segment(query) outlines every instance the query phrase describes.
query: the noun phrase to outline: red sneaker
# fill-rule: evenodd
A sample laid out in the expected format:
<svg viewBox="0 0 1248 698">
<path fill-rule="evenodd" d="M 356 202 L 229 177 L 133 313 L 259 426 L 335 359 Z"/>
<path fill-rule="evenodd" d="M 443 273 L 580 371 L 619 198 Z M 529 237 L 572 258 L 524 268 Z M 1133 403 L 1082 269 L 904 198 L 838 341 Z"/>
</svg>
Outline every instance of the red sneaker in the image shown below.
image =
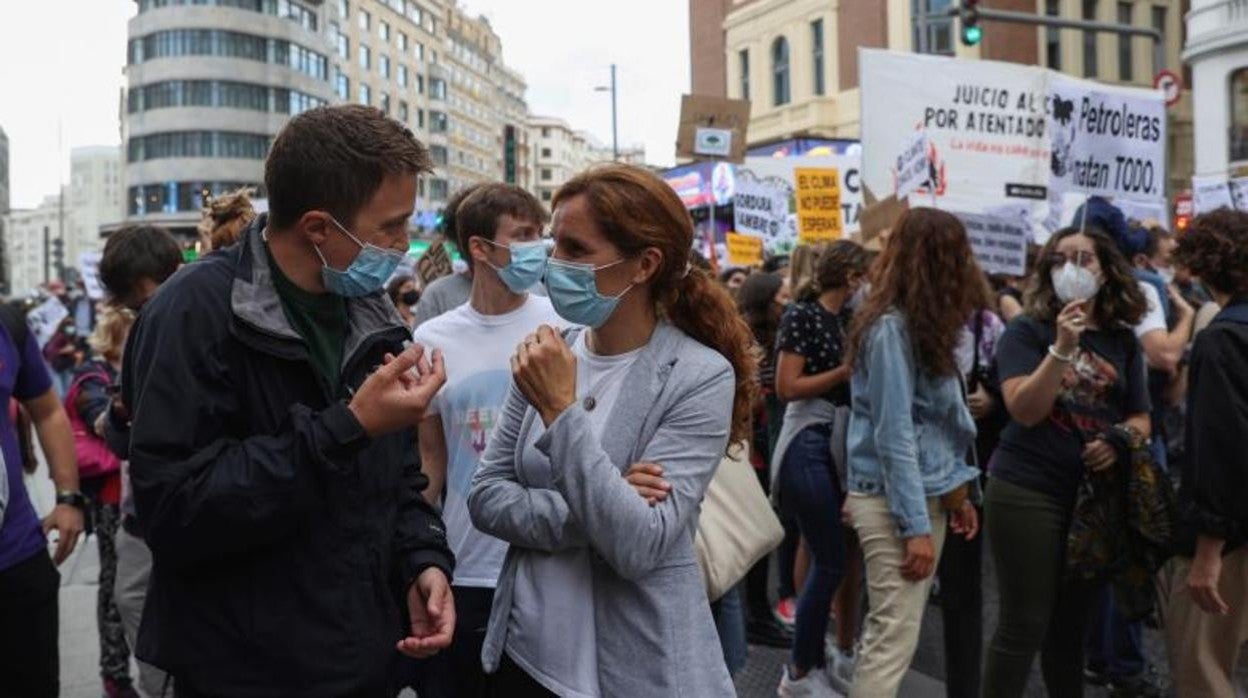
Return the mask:
<svg viewBox="0 0 1248 698">
<path fill-rule="evenodd" d="M 797 606 L 796 599 L 792 597 L 788 597 L 778 601 L 773 610 L 773 614 L 777 621 L 786 626 L 791 628 L 795 625 L 796 607 Z"/>
</svg>

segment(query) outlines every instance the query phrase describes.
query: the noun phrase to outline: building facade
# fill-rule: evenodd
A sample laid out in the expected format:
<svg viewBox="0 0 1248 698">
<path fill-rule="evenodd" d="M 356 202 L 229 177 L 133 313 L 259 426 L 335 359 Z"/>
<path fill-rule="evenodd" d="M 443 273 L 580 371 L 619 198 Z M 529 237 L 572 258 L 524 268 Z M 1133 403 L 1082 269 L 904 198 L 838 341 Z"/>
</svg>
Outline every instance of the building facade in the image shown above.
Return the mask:
<svg viewBox="0 0 1248 698">
<path fill-rule="evenodd" d="M 1248 173 L 1248 3 L 1238 0 L 1194 0 L 1186 19 L 1187 41 L 1183 56 L 1191 67 L 1193 100 L 1202 106 L 1194 115 L 1195 174 L 1242 176 Z"/>
<path fill-rule="evenodd" d="M 958 21 L 944 15 L 953 0 L 882 0 L 875 2 L 808 0 L 690 0 L 691 20 L 723 17 L 721 33 L 713 27 L 692 27 L 692 84 L 703 93 L 751 100 L 750 145 L 759 145 L 794 137 L 858 138 L 860 114 L 857 51 L 860 46 L 913 52 L 920 45 L 915 17 L 924 6 L 931 17 L 944 17 L 928 22 L 928 52 L 964 58 L 1006 61 L 1045 66 L 1073 75 L 1115 84 L 1150 87 L 1157 67 L 1180 69 L 1183 0 L 996 0 L 984 4 L 996 9 L 1158 28 L 1165 38 L 1163 66 L 1153 66 L 1151 39 L 983 21 L 983 39 L 972 48 L 960 44 Z M 1192 174 L 1192 99 L 1188 92 L 1170 112 L 1168 160 L 1172 190 Z"/>
<path fill-rule="evenodd" d="M 88 146 L 71 150 L 70 183 L 65 193 L 67 215 L 64 242 L 67 263 L 77 266 L 81 252 L 101 250 L 104 242 L 100 229 L 114 227 L 125 218 L 124 178 L 121 147 L 116 146 Z"/>
<path fill-rule="evenodd" d="M 63 265 L 73 265 L 77 263 L 66 257 L 61 235 L 67 227 L 67 216 L 58 195 L 52 195 L 45 198 L 37 208 L 11 210 L 2 217 L 5 236 L 4 264 L 8 274 L 9 294 L 14 297 L 26 295 L 48 280 L 63 278 L 58 261 Z"/>
<path fill-rule="evenodd" d="M 138 14 L 128 22 L 127 87 L 122 120 L 125 155 L 126 209 L 128 220 L 162 224 L 190 237 L 205 198 L 263 182 L 263 162 L 273 138 L 292 115 L 329 102 L 332 96 L 330 53 L 333 49 L 325 31 L 325 9 L 321 0 L 137 0 Z"/>
</svg>

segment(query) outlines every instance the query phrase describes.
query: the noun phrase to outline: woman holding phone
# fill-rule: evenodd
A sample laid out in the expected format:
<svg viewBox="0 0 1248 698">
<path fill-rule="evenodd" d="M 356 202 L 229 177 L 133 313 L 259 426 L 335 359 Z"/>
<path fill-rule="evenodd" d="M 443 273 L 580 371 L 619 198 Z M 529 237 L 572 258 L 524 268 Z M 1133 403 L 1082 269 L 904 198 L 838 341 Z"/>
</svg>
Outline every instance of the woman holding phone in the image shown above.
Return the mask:
<svg viewBox="0 0 1248 698">
<path fill-rule="evenodd" d="M 1094 590 L 1089 584 L 1065 579 L 1066 543 L 1078 488 L 1087 470 L 1101 471 L 1123 462 L 1122 443 L 1147 442 L 1150 426 L 1145 357 L 1131 329 L 1146 310 L 1146 301 L 1128 265 L 1111 240 L 1100 232 L 1069 228 L 1055 233 L 1041 252 L 1022 315 L 1012 321 L 998 345 L 997 356 L 1002 392 L 1011 420 L 1003 432 L 991 466 L 985 508 L 988 539 L 996 566 L 1000 597 L 1000 619 L 988 651 L 983 691 L 986 696 L 1009 698 L 1022 695 L 1036 654 L 1041 653 L 1044 680 L 1050 695 L 1078 697 L 1083 693 L 1083 641 L 1088 606 Z"/>
</svg>

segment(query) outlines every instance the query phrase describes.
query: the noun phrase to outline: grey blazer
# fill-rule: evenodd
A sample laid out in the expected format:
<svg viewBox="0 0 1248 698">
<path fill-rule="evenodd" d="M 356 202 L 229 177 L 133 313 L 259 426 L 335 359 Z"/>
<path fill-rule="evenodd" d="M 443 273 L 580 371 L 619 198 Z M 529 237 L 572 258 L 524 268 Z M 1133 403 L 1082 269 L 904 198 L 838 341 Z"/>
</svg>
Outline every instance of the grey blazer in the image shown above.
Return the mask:
<svg viewBox="0 0 1248 698">
<path fill-rule="evenodd" d="M 736 695 L 724 662 L 693 544 L 701 499 L 724 453 L 729 435 L 735 387 L 734 371 L 726 358 L 663 321 L 631 367 L 600 443 L 592 437 L 585 408 L 579 401 L 545 430 L 539 416 L 514 385 L 474 478 L 467 504 L 475 527 L 510 544 L 499 580 L 481 659 L 487 672 L 496 671 L 505 646 L 518 560 L 534 551 L 554 552 L 588 545 L 591 551 L 599 681 L 603 696 L 685 696 L 693 698 Z M 669 499 L 653 508 L 623 478 L 629 466 L 640 461 L 660 463 L 672 488 Z M 555 489 L 532 489 L 519 479 L 515 463 L 541 458 L 552 470 Z"/>
</svg>

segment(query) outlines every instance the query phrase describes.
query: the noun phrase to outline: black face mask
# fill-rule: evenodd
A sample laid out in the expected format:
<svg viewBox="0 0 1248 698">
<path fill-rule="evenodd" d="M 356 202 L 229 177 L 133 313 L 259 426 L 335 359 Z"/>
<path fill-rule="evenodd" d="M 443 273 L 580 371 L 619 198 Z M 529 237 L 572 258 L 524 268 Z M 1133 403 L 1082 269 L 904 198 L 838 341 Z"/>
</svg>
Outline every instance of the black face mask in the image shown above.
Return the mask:
<svg viewBox="0 0 1248 698">
<path fill-rule="evenodd" d="M 399 301 L 406 306 L 412 306 L 417 304 L 420 298 L 420 292 L 416 290 L 410 290 L 401 294 Z"/>
</svg>

